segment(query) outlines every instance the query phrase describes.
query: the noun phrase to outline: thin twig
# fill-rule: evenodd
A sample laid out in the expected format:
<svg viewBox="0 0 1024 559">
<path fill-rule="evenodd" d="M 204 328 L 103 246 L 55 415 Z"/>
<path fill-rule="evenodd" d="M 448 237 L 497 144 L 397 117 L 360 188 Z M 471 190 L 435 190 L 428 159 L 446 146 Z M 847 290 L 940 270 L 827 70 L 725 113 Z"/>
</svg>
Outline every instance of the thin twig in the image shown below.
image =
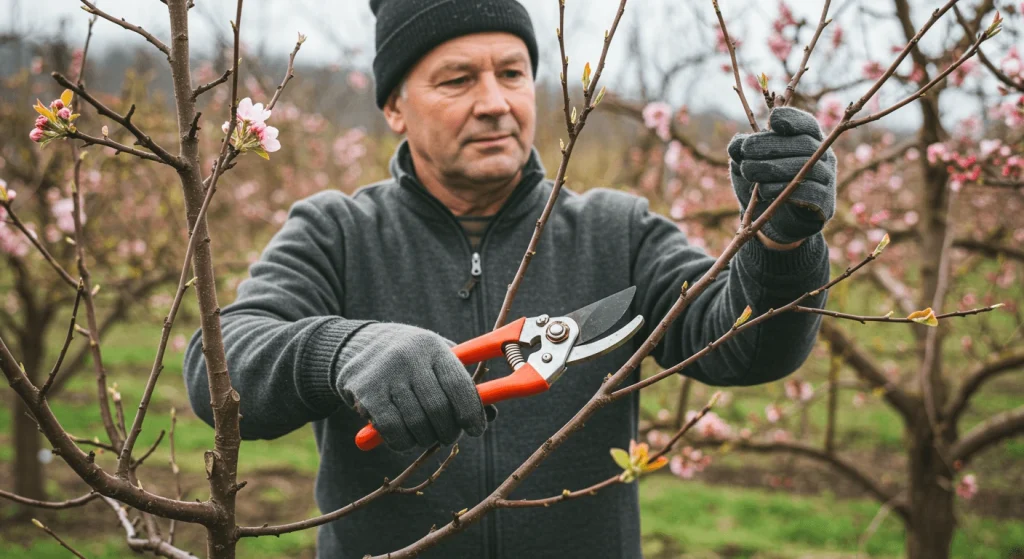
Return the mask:
<svg viewBox="0 0 1024 559">
<path fill-rule="evenodd" d="M 52 385 L 59 371 L 71 342 L 73 340 L 78 310 L 81 299 L 84 292 L 84 286 L 83 282 L 79 281 L 68 330 L 65 340 L 59 353 L 57 359 L 46 380 L 39 392 L 39 400 L 45 398 L 46 394 Z"/>
<path fill-rule="evenodd" d="M 114 448 L 120 448 L 123 441 L 115 425 L 110 411 L 106 378 L 106 371 L 102 360 L 94 299 L 94 292 L 91 282 L 91 276 L 86 262 L 84 225 L 82 217 L 83 211 L 81 206 L 83 197 L 80 188 L 80 175 L 82 158 L 78 148 L 73 143 L 71 149 L 74 163 L 72 181 L 73 216 L 76 261 L 84 293 L 88 331 L 89 344 L 96 373 L 97 394 L 101 417 L 110 443 Z"/>
<path fill-rule="evenodd" d="M 8 203 L 3 205 L 7 214 L 7 219 L 25 236 L 57 273 L 65 283 L 76 289 L 79 284 L 79 280 L 74 279 L 56 260 L 35 236 L 26 227 L 21 221 Z"/>
<path fill-rule="evenodd" d="M 717 0 L 712 0 L 712 2 L 731 60 L 735 83 L 734 89 L 739 97 L 750 125 L 752 129 L 756 132 L 761 130 L 755 118 L 744 93 L 742 81 L 739 72 L 739 66 L 736 58 L 735 49 L 735 45 L 729 35 L 726 24 Z"/>
<path fill-rule="evenodd" d="M 322 525 L 347 515 L 352 512 L 364 507 L 380 497 L 392 493 L 403 493 L 401 486 L 413 472 L 425 463 L 427 459 L 439 449 L 439 445 L 435 443 L 421 455 L 397 477 L 391 481 L 386 477 L 383 484 L 375 490 L 345 506 L 329 513 L 302 521 L 276 526 L 269 526 L 265 524 L 259 527 L 237 527 L 237 537 L 254 537 L 270 535 L 278 536 L 282 534 L 303 530 Z M 442 469 L 458 452 L 454 446 L 453 451 L 442 465 Z"/>
<path fill-rule="evenodd" d="M 192 95 L 192 99 L 194 100 L 207 91 L 225 82 L 233 73 L 233 68 L 229 68 L 218 78 L 208 83 L 196 87 Z"/>
<path fill-rule="evenodd" d="M 804 54 L 798 70 L 792 77 L 780 99 L 776 101 L 775 106 L 787 106 L 791 100 L 802 77 L 808 68 L 808 62 L 811 55 L 823 30 L 832 20 L 828 17 L 828 13 L 830 5 L 830 0 L 825 0 L 823 4 L 822 12 L 817 26 L 809 44 L 804 47 Z"/>
<path fill-rule="evenodd" d="M 122 27 L 127 30 L 132 31 L 140 35 L 168 57 L 170 57 L 170 49 L 161 41 L 150 33 L 144 30 L 142 27 L 129 23 L 122 18 L 116 18 L 99 9 L 91 2 L 87 0 L 79 0 L 86 6 L 82 9 L 87 12 L 98 16 Z"/>
<path fill-rule="evenodd" d="M 910 323 L 915 323 L 915 319 L 887 316 L 867 316 L 850 314 L 823 309 L 796 306 L 792 310 L 796 312 L 819 314 L 836 318 L 846 319 L 855 321 L 865 324 L 869 322 Z M 934 315 L 937 320 L 941 320 L 946 318 L 967 316 L 991 311 L 1001 307 L 1001 303 L 985 307 L 977 308 L 964 311 L 958 311 Z"/>
<path fill-rule="evenodd" d="M 63 547 L 80 559 L 87 559 L 82 554 L 72 547 L 49 528 L 43 524 L 38 520 L 33 518 L 32 521 L 34 525 L 48 534 Z"/>
<path fill-rule="evenodd" d="M 79 497 L 60 502 L 42 501 L 23 497 L 16 494 L 0 490 L 0 498 L 6 499 L 22 505 L 39 508 L 53 510 L 58 510 L 77 507 L 85 504 L 101 496 L 93 490 L 88 493 Z"/>
<path fill-rule="evenodd" d="M 165 434 L 165 430 L 161 430 L 157 438 L 148 450 L 141 457 L 134 461 L 133 468 L 137 468 L 142 465 L 145 460 L 154 452 L 162 440 Z M 180 495 L 178 498 L 180 499 Z"/>
<path fill-rule="evenodd" d="M 111 109 L 91 95 L 84 86 L 73 83 L 60 73 L 54 71 L 51 75 L 59 84 L 72 91 L 92 106 L 102 115 L 114 121 L 126 129 L 135 136 L 139 143 L 154 153 L 163 163 L 180 170 L 184 164 L 179 157 L 172 155 L 163 148 L 131 121 L 131 116 L 134 111 L 134 105 L 126 115 L 122 115 Z"/>
</svg>

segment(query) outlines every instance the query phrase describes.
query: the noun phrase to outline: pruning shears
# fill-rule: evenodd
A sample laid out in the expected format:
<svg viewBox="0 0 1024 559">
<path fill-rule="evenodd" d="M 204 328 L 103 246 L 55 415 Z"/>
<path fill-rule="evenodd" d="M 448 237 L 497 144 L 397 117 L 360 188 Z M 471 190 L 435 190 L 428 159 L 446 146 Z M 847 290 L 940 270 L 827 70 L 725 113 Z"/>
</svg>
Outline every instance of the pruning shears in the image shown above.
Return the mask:
<svg viewBox="0 0 1024 559">
<path fill-rule="evenodd" d="M 634 286 L 563 316 L 551 317 L 545 314 L 533 317 L 523 317 L 500 328 L 455 346 L 452 350 L 464 365 L 468 365 L 503 356 L 513 371 L 510 375 L 479 384 L 477 388 L 484 406 L 505 400 L 535 395 L 546 391 L 564 372 L 569 365 L 589 360 L 611 352 L 625 343 L 644 325 L 644 319 L 639 315 L 615 332 L 599 340 L 590 342 L 616 323 L 629 307 L 635 292 Z M 371 450 L 383 441 L 371 422 L 356 434 L 356 444 L 362 450 Z M 540 347 L 526 358 L 522 351 L 539 343 Z"/>
</svg>

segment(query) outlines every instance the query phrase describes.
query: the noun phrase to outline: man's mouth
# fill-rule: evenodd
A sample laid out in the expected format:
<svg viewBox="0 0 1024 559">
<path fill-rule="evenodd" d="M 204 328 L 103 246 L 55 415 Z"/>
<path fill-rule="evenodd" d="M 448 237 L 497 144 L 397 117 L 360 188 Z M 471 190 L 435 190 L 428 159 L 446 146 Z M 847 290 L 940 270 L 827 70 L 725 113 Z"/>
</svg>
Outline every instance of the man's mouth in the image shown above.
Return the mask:
<svg viewBox="0 0 1024 559">
<path fill-rule="evenodd" d="M 483 145 L 500 143 L 506 139 L 512 138 L 512 134 L 494 134 L 490 135 L 484 135 L 471 138 L 467 143 L 483 144 Z"/>
</svg>

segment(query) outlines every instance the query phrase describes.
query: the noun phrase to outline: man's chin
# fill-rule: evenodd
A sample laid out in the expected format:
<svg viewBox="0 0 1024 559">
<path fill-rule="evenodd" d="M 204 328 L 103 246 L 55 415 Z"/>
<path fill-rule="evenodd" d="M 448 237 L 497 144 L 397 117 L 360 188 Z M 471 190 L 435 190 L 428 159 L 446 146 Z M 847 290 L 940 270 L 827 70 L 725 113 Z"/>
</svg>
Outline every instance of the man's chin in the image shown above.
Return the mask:
<svg viewBox="0 0 1024 559">
<path fill-rule="evenodd" d="M 467 168 L 465 175 L 473 181 L 492 182 L 512 179 L 521 171 L 524 165 L 519 158 L 511 154 L 501 153 L 475 158 Z"/>
</svg>

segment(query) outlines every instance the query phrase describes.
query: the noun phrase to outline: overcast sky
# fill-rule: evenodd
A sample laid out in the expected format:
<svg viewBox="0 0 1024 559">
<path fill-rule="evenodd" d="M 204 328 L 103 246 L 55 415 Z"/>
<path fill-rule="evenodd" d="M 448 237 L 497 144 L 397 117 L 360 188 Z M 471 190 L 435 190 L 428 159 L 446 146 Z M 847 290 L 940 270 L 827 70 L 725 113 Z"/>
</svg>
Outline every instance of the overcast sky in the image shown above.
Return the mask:
<svg viewBox="0 0 1024 559">
<path fill-rule="evenodd" d="M 242 18 L 243 41 L 259 53 L 284 56 L 290 50 L 299 31 L 309 37 L 300 55 L 304 61 L 370 68 L 373 52 L 373 16 L 366 0 L 324 2 L 317 0 L 247 0 Z M 641 43 L 649 64 L 667 65 L 673 60 L 705 50 L 717 25 L 710 0 L 631 0 L 609 56 L 604 82 L 612 91 L 636 90 L 637 61 L 627 57 L 630 34 L 638 18 L 642 23 Z M 892 0 L 834 0 L 832 12 L 861 57 L 867 52 L 876 59 L 889 60 L 889 46 L 900 43 L 901 34 L 892 22 L 870 17 L 870 13 L 892 13 Z M 32 9 L 39 1 L 0 0 L 0 30 L 17 30 L 38 35 L 57 34 L 62 17 L 68 22 L 65 32 L 71 44 L 84 41 L 87 17 L 76 0 L 47 0 L 43 19 Z M 567 0 L 567 42 L 571 76 L 577 76 L 584 61 L 597 62 L 604 30 L 612 22 L 619 0 Z M 731 76 L 717 69 L 728 58 L 723 56 L 699 72 L 691 72 L 671 91 L 669 102 L 687 102 L 694 110 L 712 107 L 740 119 L 742 110 L 731 88 Z M 731 33 L 748 45 L 765 46 L 772 20 L 778 12 L 776 1 L 720 0 Z M 556 79 L 558 59 L 555 35 L 558 13 L 557 0 L 521 0 L 532 15 L 541 50 L 539 79 Z M 234 17 L 235 1 L 197 0 L 189 21 L 196 52 L 210 51 L 204 45 L 214 45 L 214 24 L 229 32 L 228 21 Z M 159 0 L 98 0 L 99 8 L 142 26 L 162 38 L 168 34 L 166 8 Z M 93 44 L 96 49 L 149 47 L 144 41 L 104 20 L 97 22 Z M 767 47 L 742 49 L 745 65 L 752 71 L 782 74 L 778 64 L 768 60 Z M 817 22 L 821 4 L 816 1 L 790 1 L 796 15 Z M 890 117 L 889 125 L 906 126 L 916 122 L 916 110 L 909 108 Z M 929 13 L 924 7 L 935 3 L 917 0 L 916 22 L 923 22 Z M 945 36 L 949 29 L 937 24 L 926 48 Z M 860 66 L 827 68 L 829 72 L 856 76 Z M 952 115 L 964 115 L 964 104 L 954 102 L 944 108 Z M 819 70 L 811 58 L 809 80 Z M 1008 23 L 1019 26 L 1020 17 Z M 794 66 L 800 53 L 793 52 Z"/>
</svg>

